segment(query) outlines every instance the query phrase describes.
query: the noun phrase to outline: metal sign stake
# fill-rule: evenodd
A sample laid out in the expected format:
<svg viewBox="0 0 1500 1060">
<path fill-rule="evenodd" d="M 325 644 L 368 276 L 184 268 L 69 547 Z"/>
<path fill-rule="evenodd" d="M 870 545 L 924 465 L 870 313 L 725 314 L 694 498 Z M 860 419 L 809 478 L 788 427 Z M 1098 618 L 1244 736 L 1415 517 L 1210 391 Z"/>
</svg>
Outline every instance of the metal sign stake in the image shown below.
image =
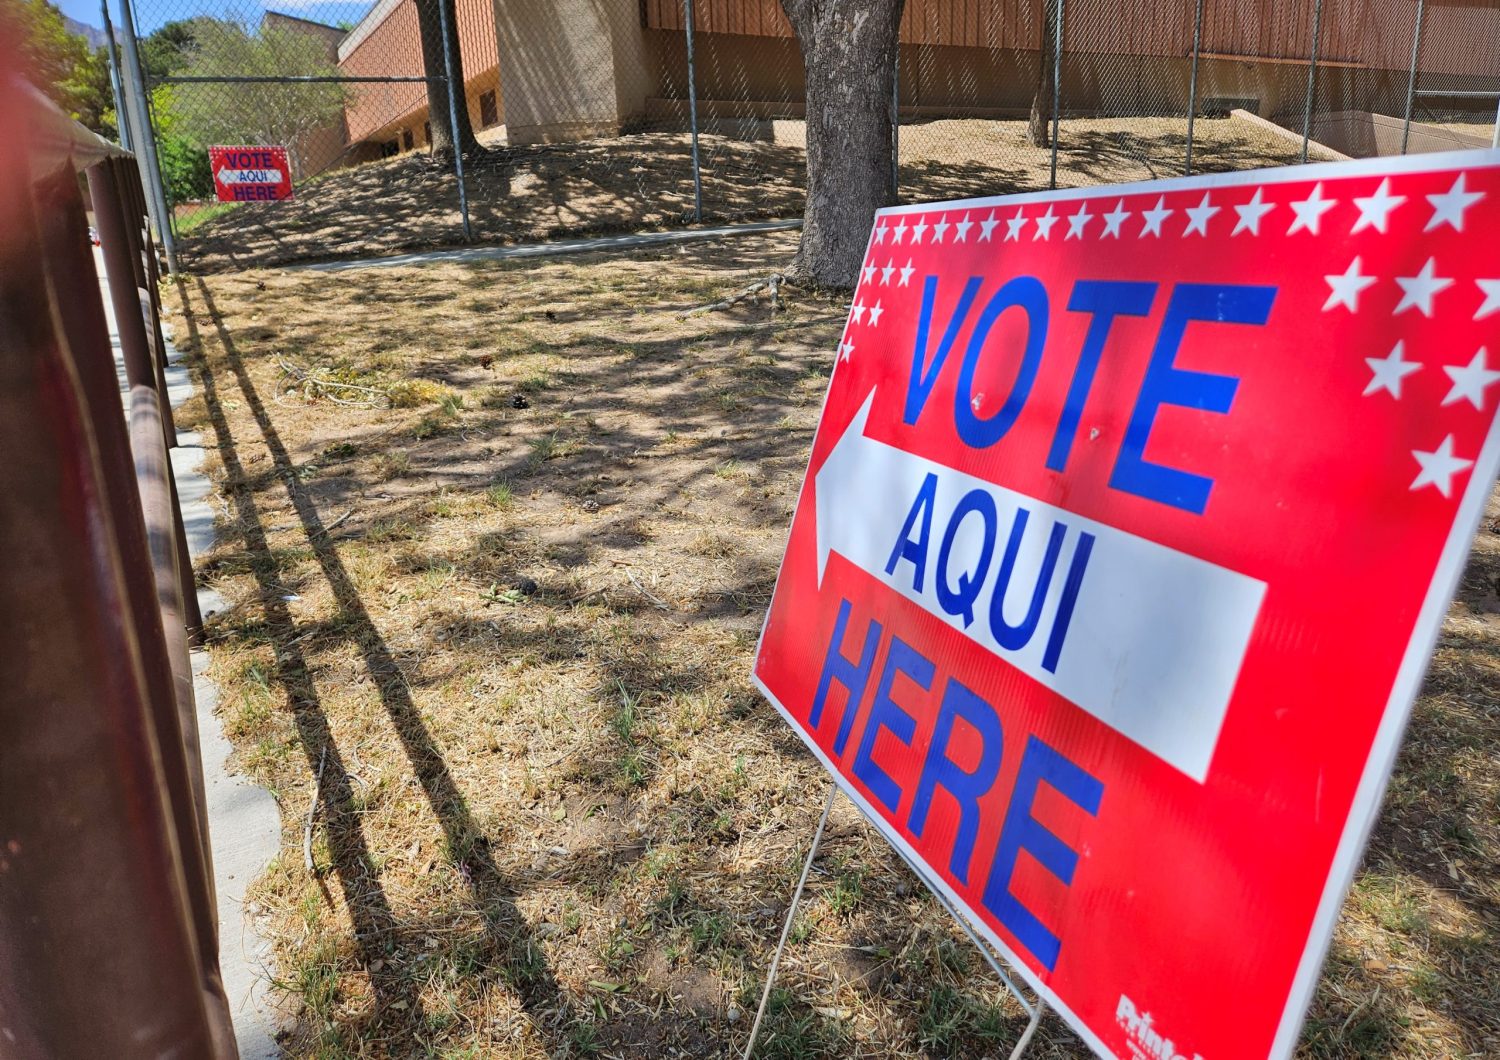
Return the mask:
<svg viewBox="0 0 1500 1060">
<path fill-rule="evenodd" d="M 777 948 L 768 970 L 765 986 L 751 1030 L 744 1054 L 744 1060 L 750 1060 L 775 980 L 776 973 L 787 942 L 810 871 L 815 859 L 832 809 L 839 790 L 837 784 L 832 784 L 790 905 Z"/>
<path fill-rule="evenodd" d="M 930 880 L 922 869 L 908 858 L 899 848 L 892 846 L 973 943 L 983 958 L 996 973 L 1005 989 L 1013 996 L 1030 1018 L 1008 1060 L 1020 1060 L 1034 1037 L 1047 1010 L 1045 999 L 1039 997 L 1034 1003 L 1028 1002 L 1009 974 L 966 918 Z M 767 973 L 767 978 L 742 1059 L 751 1060 L 778 971 L 811 869 L 818 853 L 832 809 L 841 790 L 836 783 L 831 786 L 790 904 L 777 947 Z"/>
</svg>

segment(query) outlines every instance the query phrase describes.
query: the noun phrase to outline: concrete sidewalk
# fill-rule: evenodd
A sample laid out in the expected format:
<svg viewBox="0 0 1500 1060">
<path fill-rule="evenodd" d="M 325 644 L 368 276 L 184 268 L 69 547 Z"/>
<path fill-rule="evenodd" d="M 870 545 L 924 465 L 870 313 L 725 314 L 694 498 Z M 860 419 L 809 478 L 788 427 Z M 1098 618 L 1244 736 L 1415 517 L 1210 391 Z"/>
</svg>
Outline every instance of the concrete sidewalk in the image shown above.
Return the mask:
<svg viewBox="0 0 1500 1060">
<path fill-rule="evenodd" d="M 200 649 L 191 654 L 218 906 L 221 966 L 242 1060 L 271 1060 L 280 1056 L 267 995 L 269 944 L 257 934 L 252 912 L 245 907 L 245 891 L 279 849 L 280 820 L 277 805 L 268 791 L 228 772 L 226 764 L 232 749 L 217 715 L 218 689 L 207 677 L 208 654 Z M 181 504 L 189 551 L 195 561 L 213 544 L 215 519 L 208 501 L 212 487 L 201 471 L 205 456 L 199 434 L 179 431 L 179 446 L 169 453 Z M 174 409 L 196 392 L 180 354 L 169 343 L 167 377 L 169 400 Z M 109 326 L 117 376 L 124 393 L 125 381 L 123 359 L 111 302 L 103 280 L 103 261 L 96 247 L 95 262 Z M 224 606 L 215 593 L 199 590 L 198 599 L 205 618 Z"/>
<path fill-rule="evenodd" d="M 286 269 L 335 272 L 362 269 L 397 267 L 424 264 L 556 256 L 579 253 L 650 248 L 736 236 L 798 229 L 803 225 L 800 219 L 749 223 L 709 228 L 687 229 L 529 244 L 493 245 L 438 249 L 400 255 L 289 265 Z"/>
</svg>

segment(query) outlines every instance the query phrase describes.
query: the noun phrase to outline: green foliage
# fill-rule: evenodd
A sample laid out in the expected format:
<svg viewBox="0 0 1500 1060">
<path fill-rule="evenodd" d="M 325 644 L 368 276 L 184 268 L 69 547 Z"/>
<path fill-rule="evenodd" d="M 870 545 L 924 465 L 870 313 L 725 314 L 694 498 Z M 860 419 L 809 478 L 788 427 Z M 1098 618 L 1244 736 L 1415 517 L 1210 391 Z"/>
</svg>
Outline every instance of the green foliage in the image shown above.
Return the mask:
<svg viewBox="0 0 1500 1060">
<path fill-rule="evenodd" d="M 62 109 L 91 129 L 112 137 L 114 133 L 111 93 L 106 55 L 103 49 L 92 49 L 84 38 L 69 32 L 60 12 L 45 0 L 0 0 L 0 40 L 17 42 L 21 71 L 25 77 L 46 94 Z"/>
<path fill-rule="evenodd" d="M 163 180 L 166 184 L 171 202 L 177 203 L 208 198 L 214 194 L 207 149 L 184 131 L 177 102 L 178 85 L 159 85 L 152 92 L 152 108 L 157 137 L 157 150 Z"/>
</svg>

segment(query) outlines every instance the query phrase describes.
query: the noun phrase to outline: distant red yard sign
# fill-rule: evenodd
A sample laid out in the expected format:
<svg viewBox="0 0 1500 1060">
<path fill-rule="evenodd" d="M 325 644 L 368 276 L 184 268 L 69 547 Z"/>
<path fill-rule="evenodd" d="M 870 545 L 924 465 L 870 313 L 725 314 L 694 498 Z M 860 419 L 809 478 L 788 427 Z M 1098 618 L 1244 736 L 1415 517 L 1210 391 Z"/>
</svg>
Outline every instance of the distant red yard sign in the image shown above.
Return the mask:
<svg viewBox="0 0 1500 1060">
<path fill-rule="evenodd" d="M 1289 1056 L 1431 651 L 1500 462 L 1500 269 L 1491 244 L 1500 227 L 1500 153 L 1472 151 L 886 209 L 876 217 L 756 660 L 754 679 L 849 794 L 934 886 L 956 901 L 1100 1055 L 1136 1060 Z"/>
<path fill-rule="evenodd" d="M 230 202 L 283 200 L 293 198 L 291 174 L 286 148 L 279 146 L 213 146 L 209 148 L 210 165 L 218 200 Z"/>
</svg>

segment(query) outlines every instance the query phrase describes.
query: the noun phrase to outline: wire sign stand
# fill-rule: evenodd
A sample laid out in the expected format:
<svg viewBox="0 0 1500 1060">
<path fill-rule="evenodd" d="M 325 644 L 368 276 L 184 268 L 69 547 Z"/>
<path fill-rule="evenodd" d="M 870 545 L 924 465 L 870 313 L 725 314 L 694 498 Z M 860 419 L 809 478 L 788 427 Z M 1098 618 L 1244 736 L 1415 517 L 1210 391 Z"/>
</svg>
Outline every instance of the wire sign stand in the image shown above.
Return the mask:
<svg viewBox="0 0 1500 1060">
<path fill-rule="evenodd" d="M 994 970 L 1004 987 L 1016 1000 L 1028 1017 L 1028 1022 L 1010 1055 L 1010 1060 L 1020 1060 L 1030 1045 L 1047 1010 L 1045 999 L 1039 998 L 1029 1001 L 996 955 L 967 919 L 937 887 L 932 886 L 923 868 L 893 844 L 888 844 L 918 877 L 974 944 L 987 964 Z M 830 816 L 841 790 L 837 783 L 832 783 L 789 906 L 777 947 L 768 970 L 764 988 L 743 1055 L 743 1060 L 751 1060 L 774 985 L 781 958 L 787 945 L 805 887 L 818 853 Z"/>
</svg>

